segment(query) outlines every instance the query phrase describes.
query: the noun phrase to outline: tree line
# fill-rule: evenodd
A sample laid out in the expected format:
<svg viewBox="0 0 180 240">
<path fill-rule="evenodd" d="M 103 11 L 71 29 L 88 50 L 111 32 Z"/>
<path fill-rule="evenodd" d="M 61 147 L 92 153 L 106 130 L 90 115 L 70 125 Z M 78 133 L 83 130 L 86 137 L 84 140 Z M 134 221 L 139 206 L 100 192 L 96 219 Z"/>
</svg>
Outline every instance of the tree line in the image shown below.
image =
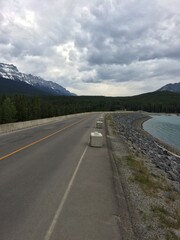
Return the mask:
<svg viewBox="0 0 180 240">
<path fill-rule="evenodd" d="M 154 92 L 131 97 L 113 97 L 91 96 L 49 96 L 38 96 L 14 95 L 5 96 L 7 95 L 0 96 L 0 124 L 38 119 L 59 116 L 64 115 L 84 112 L 103 111 L 117 111 L 119 110 L 136 111 L 140 110 L 149 112 L 180 113 L 180 94 L 177 94 L 169 92 Z"/>
</svg>

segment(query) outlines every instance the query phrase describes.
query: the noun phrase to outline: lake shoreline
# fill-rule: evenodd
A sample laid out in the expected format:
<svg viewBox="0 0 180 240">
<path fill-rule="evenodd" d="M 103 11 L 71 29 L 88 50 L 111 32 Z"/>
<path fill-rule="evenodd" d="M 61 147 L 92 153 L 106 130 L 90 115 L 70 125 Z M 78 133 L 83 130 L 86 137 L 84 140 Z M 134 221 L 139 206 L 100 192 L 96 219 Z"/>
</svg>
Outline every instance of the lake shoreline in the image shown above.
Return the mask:
<svg viewBox="0 0 180 240">
<path fill-rule="evenodd" d="M 175 155 L 176 157 L 180 158 L 180 150 L 179 150 L 168 144 L 164 142 L 160 139 L 155 137 L 146 131 L 143 127 L 144 122 L 145 122 L 152 118 L 153 117 L 146 115 L 148 116 L 145 116 L 141 118 L 136 120 L 132 123 L 134 127 L 135 127 L 142 130 L 145 133 L 143 134 L 147 134 L 154 138 L 159 144 L 159 147 L 161 147 L 166 150 L 170 153 Z"/>
</svg>

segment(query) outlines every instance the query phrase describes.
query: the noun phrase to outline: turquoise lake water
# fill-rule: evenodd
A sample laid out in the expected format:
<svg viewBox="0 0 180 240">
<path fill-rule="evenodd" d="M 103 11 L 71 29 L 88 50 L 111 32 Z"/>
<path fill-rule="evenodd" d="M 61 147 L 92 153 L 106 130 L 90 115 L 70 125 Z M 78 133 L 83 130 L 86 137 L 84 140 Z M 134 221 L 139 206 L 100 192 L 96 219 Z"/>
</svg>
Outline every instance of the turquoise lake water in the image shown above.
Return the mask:
<svg viewBox="0 0 180 240">
<path fill-rule="evenodd" d="M 152 118 L 145 122 L 144 122 L 143 126 L 144 130 L 165 143 L 166 143 L 179 150 L 180 150 L 180 116 L 174 115 L 151 115 Z"/>
</svg>

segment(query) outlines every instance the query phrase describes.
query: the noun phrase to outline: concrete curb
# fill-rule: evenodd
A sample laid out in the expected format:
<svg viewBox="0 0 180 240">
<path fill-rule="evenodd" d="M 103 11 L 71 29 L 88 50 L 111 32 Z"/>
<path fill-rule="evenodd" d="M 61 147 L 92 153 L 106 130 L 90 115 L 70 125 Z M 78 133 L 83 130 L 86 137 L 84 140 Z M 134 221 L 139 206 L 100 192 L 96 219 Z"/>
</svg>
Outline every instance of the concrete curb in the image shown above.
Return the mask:
<svg viewBox="0 0 180 240">
<path fill-rule="evenodd" d="M 27 128 L 35 127 L 41 125 L 45 124 L 54 123 L 59 121 L 63 121 L 65 119 L 71 118 L 75 116 L 80 116 L 89 114 L 91 113 L 78 113 L 80 114 L 75 114 L 62 116 L 50 118 L 40 119 L 27 121 L 21 122 L 12 123 L 4 124 L 0 124 L 0 134 L 5 133 L 11 132 Z"/>
</svg>

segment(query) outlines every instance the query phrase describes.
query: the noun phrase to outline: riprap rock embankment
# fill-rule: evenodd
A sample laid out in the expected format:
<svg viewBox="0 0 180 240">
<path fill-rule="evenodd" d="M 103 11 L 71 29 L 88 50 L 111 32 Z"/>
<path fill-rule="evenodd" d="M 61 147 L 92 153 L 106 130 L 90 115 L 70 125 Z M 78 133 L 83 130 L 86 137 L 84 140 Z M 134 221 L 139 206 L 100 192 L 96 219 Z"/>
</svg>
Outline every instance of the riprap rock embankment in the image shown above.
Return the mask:
<svg viewBox="0 0 180 240">
<path fill-rule="evenodd" d="M 161 145 L 159 141 L 151 136 L 151 135 L 145 132 L 136 124 L 138 121 L 142 123 L 146 118 L 147 121 L 147 115 L 140 113 L 115 113 L 117 114 L 113 114 L 113 120 L 117 129 L 117 131 L 119 134 L 129 146 L 131 149 L 141 154 L 143 154 L 150 158 L 157 168 L 161 169 L 162 170 L 167 173 L 168 177 L 172 180 L 177 182 L 180 183 L 180 159 L 179 157 L 172 154 L 167 150 L 163 147 Z"/>
</svg>

